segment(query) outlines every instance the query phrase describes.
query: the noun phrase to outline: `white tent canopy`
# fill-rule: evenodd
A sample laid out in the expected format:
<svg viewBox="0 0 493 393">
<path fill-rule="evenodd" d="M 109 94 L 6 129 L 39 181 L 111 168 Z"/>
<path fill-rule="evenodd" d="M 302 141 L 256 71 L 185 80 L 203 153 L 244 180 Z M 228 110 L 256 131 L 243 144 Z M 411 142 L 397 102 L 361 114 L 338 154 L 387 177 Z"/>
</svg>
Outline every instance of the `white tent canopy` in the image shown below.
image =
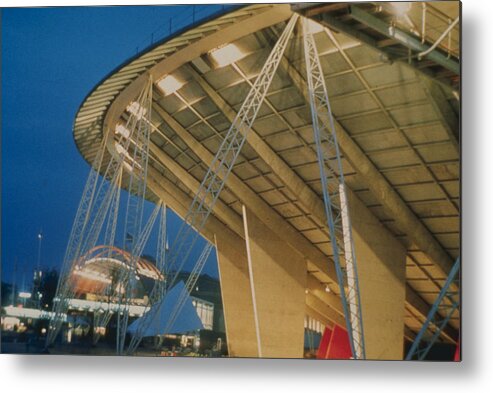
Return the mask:
<svg viewBox="0 0 493 393">
<path fill-rule="evenodd" d="M 189 295 L 186 293 L 185 304 L 166 333 L 164 330 L 181 294 L 186 291 L 183 281 L 179 281 L 166 295 L 163 302 L 153 305 L 148 312 L 152 320 L 142 335 L 145 337 L 160 335 L 167 333 L 182 333 L 204 328 L 200 319 Z M 139 328 L 146 316 L 144 315 L 130 324 L 127 331 L 133 335 Z"/>
</svg>

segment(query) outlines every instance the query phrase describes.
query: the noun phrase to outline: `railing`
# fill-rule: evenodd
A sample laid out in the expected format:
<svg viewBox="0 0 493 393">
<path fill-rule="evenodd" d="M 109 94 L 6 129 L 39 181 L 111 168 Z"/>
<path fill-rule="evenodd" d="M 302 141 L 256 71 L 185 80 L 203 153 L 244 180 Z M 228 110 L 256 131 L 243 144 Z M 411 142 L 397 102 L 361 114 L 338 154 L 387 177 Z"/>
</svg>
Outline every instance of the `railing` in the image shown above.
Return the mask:
<svg viewBox="0 0 493 393">
<path fill-rule="evenodd" d="M 159 26 L 148 36 L 139 43 L 136 48 L 136 54 L 147 51 L 148 47 L 186 27 L 199 22 L 204 22 L 214 16 L 218 16 L 241 7 L 243 5 L 235 4 L 213 4 L 209 5 L 195 5 L 165 6 L 171 9 L 181 7 L 186 11 L 177 16 L 171 16 L 166 19 L 164 23 Z"/>
</svg>

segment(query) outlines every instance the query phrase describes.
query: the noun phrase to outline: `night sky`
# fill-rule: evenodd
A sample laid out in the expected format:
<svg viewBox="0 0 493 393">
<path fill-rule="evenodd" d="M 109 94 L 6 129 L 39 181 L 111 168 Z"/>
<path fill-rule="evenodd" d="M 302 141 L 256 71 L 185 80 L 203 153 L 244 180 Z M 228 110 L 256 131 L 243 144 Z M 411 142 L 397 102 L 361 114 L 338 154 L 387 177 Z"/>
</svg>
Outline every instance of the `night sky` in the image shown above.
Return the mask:
<svg viewBox="0 0 493 393">
<path fill-rule="evenodd" d="M 150 44 L 152 32 L 155 40 L 167 35 L 168 17 L 181 18 L 192 13 L 190 6 L 149 6 L 145 7 L 80 7 L 3 9 L 2 14 L 2 236 L 2 280 L 11 282 L 16 259 L 17 263 L 16 281 L 20 284 L 24 274 L 27 283 L 37 262 L 38 248 L 38 233 L 42 229 L 41 267 L 46 268 L 58 268 L 61 264 L 73 220 L 88 173 L 89 167 L 77 150 L 72 135 L 72 125 L 79 106 L 92 88 L 109 73 L 136 53 L 136 47 L 141 49 Z M 179 224 L 179 219 L 173 215 L 168 221 L 170 244 Z M 206 273 L 217 276 L 216 257 L 212 254 L 205 268 Z M 217 6 L 213 9 L 201 10 L 202 14 L 217 10 Z"/>
</svg>

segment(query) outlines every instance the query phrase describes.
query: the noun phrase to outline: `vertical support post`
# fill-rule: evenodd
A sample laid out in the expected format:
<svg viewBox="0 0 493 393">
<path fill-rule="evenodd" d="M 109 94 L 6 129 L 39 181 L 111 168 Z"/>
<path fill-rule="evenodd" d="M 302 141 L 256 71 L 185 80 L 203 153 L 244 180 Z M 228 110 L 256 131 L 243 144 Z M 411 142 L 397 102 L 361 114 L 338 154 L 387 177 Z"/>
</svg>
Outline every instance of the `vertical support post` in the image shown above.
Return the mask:
<svg viewBox="0 0 493 393">
<path fill-rule="evenodd" d="M 303 358 L 304 334 L 303 326 L 306 307 L 306 283 L 307 274 L 306 261 L 301 255 L 293 254 L 291 250 L 286 248 L 284 240 L 274 231 L 269 228 L 244 205 L 242 209 L 249 271 L 250 284 L 257 345 L 259 357 L 280 358 Z"/>
<path fill-rule="evenodd" d="M 217 258 L 223 307 L 227 341 L 228 351 L 229 356 L 236 357 L 258 357 L 255 328 L 253 313 L 253 307 L 250 289 L 250 279 L 248 271 L 248 265 L 244 240 L 238 236 L 229 236 L 225 233 L 214 235 L 217 253 Z"/>
<path fill-rule="evenodd" d="M 356 264 L 349 211 L 349 204 L 347 198 L 345 185 L 342 181 L 339 186 L 341 209 L 344 248 L 345 252 L 348 293 L 347 293 L 350 310 L 351 319 L 352 335 L 353 341 L 357 343 L 363 342 L 362 320 L 359 295 L 359 286 L 356 268 Z M 362 355 L 362 349 L 360 345 L 355 345 L 356 358 L 360 359 Z"/>
<path fill-rule="evenodd" d="M 246 246 L 248 266 L 249 275 L 250 279 L 250 287 L 252 295 L 253 311 L 257 344 L 258 357 L 263 358 L 262 349 L 260 329 L 258 313 L 257 308 L 257 299 L 255 291 L 255 280 L 253 270 L 251 247 L 249 236 L 248 222 L 247 218 L 246 209 L 244 205 L 242 207 L 244 227 Z"/>
</svg>

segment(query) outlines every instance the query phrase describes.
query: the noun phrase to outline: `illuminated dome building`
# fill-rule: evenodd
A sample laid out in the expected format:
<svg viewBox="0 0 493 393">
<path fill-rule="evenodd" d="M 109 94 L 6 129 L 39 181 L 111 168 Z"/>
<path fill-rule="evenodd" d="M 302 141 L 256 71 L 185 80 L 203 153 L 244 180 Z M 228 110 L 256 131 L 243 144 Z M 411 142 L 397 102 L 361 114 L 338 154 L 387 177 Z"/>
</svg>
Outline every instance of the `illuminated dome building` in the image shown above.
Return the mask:
<svg viewBox="0 0 493 393">
<path fill-rule="evenodd" d="M 81 258 L 81 262 L 77 264 L 71 274 L 71 281 L 76 299 L 110 302 L 118 302 L 117 294 L 122 290 L 121 281 L 132 267 L 132 259 L 129 253 L 121 249 L 115 247 L 101 246 L 96 246 Z M 164 277 L 152 262 L 144 258 L 139 258 L 136 263 L 134 275 L 135 275 L 135 284 L 132 289 L 131 300 L 132 304 L 144 306 L 147 304 L 149 294 L 157 280 L 163 281 Z"/>
</svg>

